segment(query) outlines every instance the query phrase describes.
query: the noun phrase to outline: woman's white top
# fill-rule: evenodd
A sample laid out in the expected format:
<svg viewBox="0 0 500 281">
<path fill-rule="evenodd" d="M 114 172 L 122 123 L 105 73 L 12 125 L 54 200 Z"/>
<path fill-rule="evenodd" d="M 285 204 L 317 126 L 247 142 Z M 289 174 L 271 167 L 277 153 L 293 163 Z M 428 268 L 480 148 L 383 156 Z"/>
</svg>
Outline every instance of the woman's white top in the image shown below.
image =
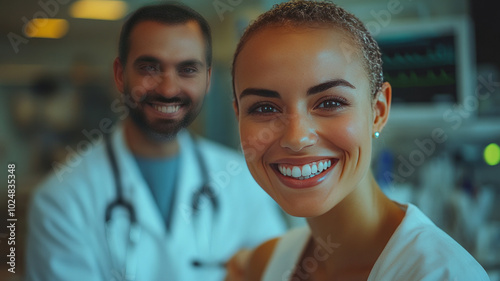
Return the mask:
<svg viewBox="0 0 500 281">
<path fill-rule="evenodd" d="M 448 235 L 440 229 L 414 205 L 410 204 L 402 206 L 406 208 L 406 215 L 390 239 L 371 270 L 368 281 L 390 280 L 423 281 L 468 281 L 473 280 L 477 281 L 490 280 L 487 274 L 480 264 L 462 247 Z M 322 251 L 315 251 L 315 256 L 305 258 L 302 263 L 298 264 L 307 245 L 310 240 L 311 234 L 308 227 L 291 230 L 279 240 L 263 276 L 263 281 L 274 281 L 305 280 L 317 267 L 318 261 L 324 258 L 327 253 L 333 253 L 338 245 L 331 241 L 323 241 L 319 243 L 322 247 Z M 296 277 L 292 275 L 296 268 L 298 273 Z"/>
</svg>

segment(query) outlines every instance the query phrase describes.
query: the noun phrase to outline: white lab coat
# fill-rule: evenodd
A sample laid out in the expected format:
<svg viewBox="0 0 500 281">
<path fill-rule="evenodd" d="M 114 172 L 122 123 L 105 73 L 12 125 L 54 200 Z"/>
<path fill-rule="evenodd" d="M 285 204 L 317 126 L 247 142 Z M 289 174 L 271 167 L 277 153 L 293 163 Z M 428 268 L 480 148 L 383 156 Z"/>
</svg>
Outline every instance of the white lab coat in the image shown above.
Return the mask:
<svg viewBox="0 0 500 281">
<path fill-rule="evenodd" d="M 201 204 L 199 214 L 194 216 L 191 208 L 193 195 L 201 186 L 203 180 L 193 147 L 195 143 L 187 131 L 180 132 L 178 136 L 180 147 L 180 166 L 171 225 L 171 233 L 167 232 L 162 217 L 133 157 L 125 142 L 123 128 L 119 127 L 112 136 L 112 144 L 118 163 L 125 197 L 134 206 L 141 232 L 136 249 L 130 256 L 128 269 L 136 272 L 137 280 L 145 281 L 152 280 L 223 280 L 226 270 L 217 266 L 198 268 L 192 266 L 193 259 L 205 262 L 224 263 L 241 247 L 252 247 L 285 231 L 285 224 L 276 204 L 261 189 L 252 178 L 241 155 L 233 151 L 205 140 L 196 140 L 209 172 L 209 180 L 219 202 L 219 212 L 214 213 L 211 203 Z M 59 177 L 52 175 L 35 193 L 30 207 L 26 264 L 27 281 L 124 280 L 124 266 L 127 248 L 129 219 L 123 210 L 115 210 L 109 238 L 112 245 L 109 252 L 105 231 L 105 208 L 116 196 L 115 184 L 109 160 L 106 153 L 104 142 L 100 141 L 78 161 L 78 157 L 72 158 L 73 165 L 66 164 L 67 170 L 59 171 Z"/>
</svg>

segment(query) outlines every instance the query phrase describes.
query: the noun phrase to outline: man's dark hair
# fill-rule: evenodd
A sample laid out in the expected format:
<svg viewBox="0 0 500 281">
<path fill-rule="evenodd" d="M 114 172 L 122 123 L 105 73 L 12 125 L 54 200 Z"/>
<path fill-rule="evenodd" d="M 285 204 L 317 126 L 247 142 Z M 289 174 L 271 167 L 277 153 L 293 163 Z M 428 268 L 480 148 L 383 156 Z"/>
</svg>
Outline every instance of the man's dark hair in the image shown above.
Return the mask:
<svg viewBox="0 0 500 281">
<path fill-rule="evenodd" d="M 199 13 L 184 5 L 177 3 L 164 3 L 164 4 L 145 6 L 135 11 L 125 22 L 122 28 L 119 41 L 119 58 L 122 64 L 125 65 L 127 61 L 130 45 L 129 37 L 132 30 L 138 23 L 146 21 L 153 21 L 170 25 L 184 24 L 190 21 L 196 21 L 201 29 L 205 41 L 205 45 L 207 66 L 210 67 L 212 62 L 212 43 L 210 27 L 208 23 Z"/>
</svg>

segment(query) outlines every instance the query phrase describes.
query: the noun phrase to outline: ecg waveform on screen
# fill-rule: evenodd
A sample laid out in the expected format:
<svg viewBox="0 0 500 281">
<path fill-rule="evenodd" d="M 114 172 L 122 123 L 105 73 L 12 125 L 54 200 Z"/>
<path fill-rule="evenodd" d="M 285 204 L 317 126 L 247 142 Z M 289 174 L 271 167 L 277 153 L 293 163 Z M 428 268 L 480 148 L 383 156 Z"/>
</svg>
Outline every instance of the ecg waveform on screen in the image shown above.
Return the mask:
<svg viewBox="0 0 500 281">
<path fill-rule="evenodd" d="M 409 87 L 428 87 L 439 86 L 454 85 L 456 81 L 455 82 L 454 74 L 448 74 L 445 70 L 441 69 L 442 70 L 427 70 L 425 74 L 418 74 L 414 71 L 396 73 L 391 75 L 391 74 L 386 73 L 384 78 L 394 87 L 406 88 Z"/>
<path fill-rule="evenodd" d="M 382 58 L 384 63 L 384 68 L 390 70 L 390 69 L 419 68 L 426 68 L 447 65 L 455 65 L 455 55 L 453 46 L 442 44 L 438 44 L 431 47 L 427 47 L 425 51 L 421 52 L 406 52 L 408 53 L 395 52 L 391 54 L 384 54 Z"/>
<path fill-rule="evenodd" d="M 379 43 L 382 53 L 384 79 L 392 85 L 394 103 L 406 104 L 411 103 L 423 103 L 428 104 L 438 102 L 456 102 L 458 98 L 458 75 L 460 60 L 457 45 L 456 35 L 445 29 L 440 34 L 437 30 L 428 34 L 420 33 L 411 34 L 411 32 L 394 34 L 379 39 Z"/>
</svg>

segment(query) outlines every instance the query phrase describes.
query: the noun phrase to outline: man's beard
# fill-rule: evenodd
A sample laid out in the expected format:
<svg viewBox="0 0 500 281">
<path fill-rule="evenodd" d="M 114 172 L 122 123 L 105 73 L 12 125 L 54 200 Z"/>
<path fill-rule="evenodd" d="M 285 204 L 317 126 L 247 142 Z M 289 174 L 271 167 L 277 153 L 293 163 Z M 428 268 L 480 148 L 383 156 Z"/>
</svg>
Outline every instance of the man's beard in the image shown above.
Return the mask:
<svg viewBox="0 0 500 281">
<path fill-rule="evenodd" d="M 124 102 L 130 111 L 130 115 L 131 119 L 142 132 L 144 132 L 147 137 L 155 141 L 169 141 L 175 138 L 178 132 L 182 129 L 187 127 L 193 122 L 200 112 L 203 104 L 203 99 L 198 103 L 193 102 L 189 97 L 185 96 L 171 98 L 167 98 L 155 93 L 147 93 L 137 102 L 131 94 L 130 88 L 126 85 L 124 92 L 127 102 Z M 185 115 L 179 120 L 164 120 L 166 119 L 152 121 L 147 119 L 143 108 L 155 102 L 168 103 L 173 103 L 181 105 L 181 108 L 187 109 Z"/>
</svg>

